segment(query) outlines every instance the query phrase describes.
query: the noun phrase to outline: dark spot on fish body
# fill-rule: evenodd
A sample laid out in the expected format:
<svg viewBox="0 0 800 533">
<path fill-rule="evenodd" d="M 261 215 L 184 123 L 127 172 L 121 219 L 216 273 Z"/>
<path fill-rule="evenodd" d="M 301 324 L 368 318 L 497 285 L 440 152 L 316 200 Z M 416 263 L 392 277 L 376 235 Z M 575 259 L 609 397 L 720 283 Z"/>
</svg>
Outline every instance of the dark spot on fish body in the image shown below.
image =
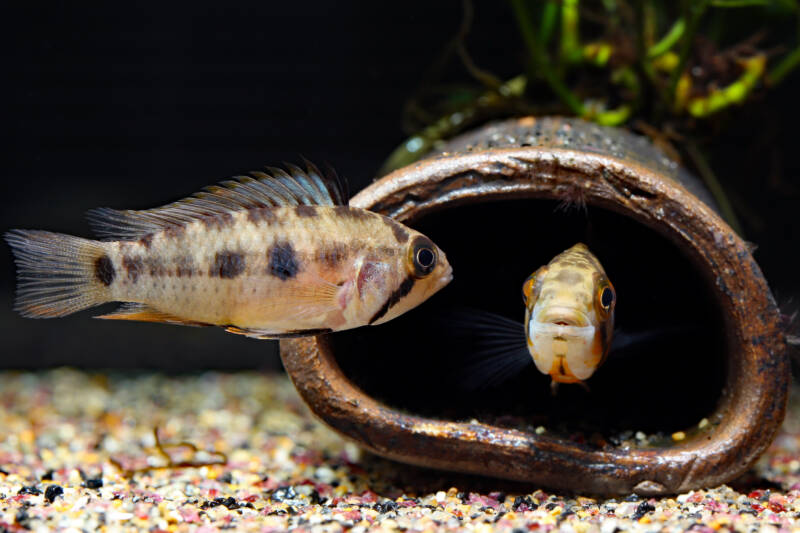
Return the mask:
<svg viewBox="0 0 800 533">
<path fill-rule="evenodd" d="M 398 248 L 387 246 L 380 246 L 376 248 L 376 253 L 378 258 L 390 258 L 396 256 L 398 252 Z"/>
<path fill-rule="evenodd" d="M 151 246 L 154 235 L 151 233 L 140 238 L 139 242 L 145 249 L 149 249 Z"/>
<path fill-rule="evenodd" d="M 113 263 L 108 255 L 103 255 L 95 260 L 95 275 L 97 278 L 103 285 L 108 286 L 114 281 L 116 274 Z"/>
<path fill-rule="evenodd" d="M 341 205 L 343 206 L 336 206 L 333 208 L 335 215 L 356 220 L 370 220 L 376 215 L 369 211 L 358 208 L 350 208 L 352 207 Z"/>
<path fill-rule="evenodd" d="M 233 279 L 244 272 L 246 262 L 243 254 L 229 251 L 217 252 L 213 265 L 209 268 L 209 276 L 217 276 L 224 279 Z"/>
<path fill-rule="evenodd" d="M 273 208 L 269 207 L 262 207 L 258 208 L 247 209 L 247 218 L 249 222 L 255 225 L 258 225 L 262 223 L 269 225 L 275 222 L 277 218 Z"/>
<path fill-rule="evenodd" d="M 277 277 L 283 281 L 295 277 L 299 269 L 298 259 L 290 242 L 284 240 L 275 242 L 268 250 L 268 265 L 267 270 L 268 274 Z"/>
<path fill-rule="evenodd" d="M 127 276 L 133 283 L 136 283 L 143 271 L 143 260 L 139 257 L 132 257 L 127 255 L 123 257 L 122 264 L 124 269 L 126 270 Z"/>
<path fill-rule="evenodd" d="M 167 270 L 165 266 L 159 257 L 146 257 L 142 262 L 150 276 L 154 277 L 158 277 L 162 276 L 166 274 Z"/>
<path fill-rule="evenodd" d="M 388 217 L 382 216 L 381 218 L 386 225 L 392 230 L 396 239 L 399 243 L 404 243 L 409 239 L 409 234 L 407 230 L 400 224 Z"/>
<path fill-rule="evenodd" d="M 176 239 L 180 238 L 185 234 L 186 230 L 185 226 L 177 224 L 168 227 L 164 232 L 164 236 L 169 239 Z"/>
<path fill-rule="evenodd" d="M 181 256 L 176 260 L 176 264 L 175 273 L 177 277 L 190 277 L 195 274 L 194 263 L 190 256 Z"/>
<path fill-rule="evenodd" d="M 310 205 L 300 205 L 295 208 L 295 212 L 298 217 L 316 217 L 318 214 L 316 206 Z"/>
<path fill-rule="evenodd" d="M 345 243 L 339 242 L 335 242 L 329 245 L 324 246 L 317 252 L 317 258 L 319 262 L 331 268 L 335 268 L 341 264 L 349 256 L 349 248 Z"/>
<path fill-rule="evenodd" d="M 208 229 L 222 230 L 227 228 L 233 224 L 233 215 L 230 213 L 225 212 L 206 216 L 205 216 L 200 219 L 204 226 Z"/>
<path fill-rule="evenodd" d="M 369 321 L 368 324 L 372 324 L 381 318 L 397 303 L 404 297 L 410 293 L 416 281 L 413 276 L 408 276 L 395 291 L 391 293 L 384 304 L 378 310 Z"/>
</svg>

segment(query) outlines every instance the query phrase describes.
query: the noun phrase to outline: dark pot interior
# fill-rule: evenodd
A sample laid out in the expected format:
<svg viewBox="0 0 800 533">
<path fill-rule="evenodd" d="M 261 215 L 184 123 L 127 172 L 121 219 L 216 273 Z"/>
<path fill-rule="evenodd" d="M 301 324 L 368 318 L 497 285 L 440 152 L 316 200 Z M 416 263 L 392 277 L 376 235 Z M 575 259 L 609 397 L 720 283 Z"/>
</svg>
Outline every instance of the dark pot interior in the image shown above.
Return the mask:
<svg viewBox="0 0 800 533">
<path fill-rule="evenodd" d="M 631 438 L 638 431 L 649 435 L 648 445 L 670 446 L 673 431 L 692 432 L 704 418 L 710 417 L 709 429 L 717 422 L 712 416 L 726 380 L 724 315 L 706 277 L 676 245 L 637 220 L 594 206 L 583 208 L 550 200 L 531 198 L 476 203 L 443 209 L 406 223 L 426 234 L 444 250 L 454 268 L 454 281 L 424 305 L 386 324 L 339 333 L 330 337 L 335 357 L 345 376 L 371 397 L 409 414 L 452 421 L 477 420 L 482 423 L 532 432 L 541 425 L 549 434 L 599 447 L 646 444 Z M 618 340 L 635 338 L 626 347 L 614 347 L 606 363 L 588 380 L 586 389 L 576 385 L 561 385 L 555 395 L 551 393 L 550 378 L 539 373 L 531 362 L 505 382 L 495 383 L 475 363 L 476 341 L 492 334 L 491 329 L 466 327 L 452 312 L 469 308 L 495 313 L 521 323 L 525 314 L 520 289 L 527 275 L 578 241 L 586 243 L 603 264 L 617 292 L 616 328 Z"/>
</svg>

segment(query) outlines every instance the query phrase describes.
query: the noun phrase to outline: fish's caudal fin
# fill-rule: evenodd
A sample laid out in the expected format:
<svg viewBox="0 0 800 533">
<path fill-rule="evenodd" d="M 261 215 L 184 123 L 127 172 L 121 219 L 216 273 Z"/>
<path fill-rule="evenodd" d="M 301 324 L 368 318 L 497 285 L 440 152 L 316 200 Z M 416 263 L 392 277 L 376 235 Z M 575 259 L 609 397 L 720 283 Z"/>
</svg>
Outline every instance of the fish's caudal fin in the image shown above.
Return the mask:
<svg viewBox="0 0 800 533">
<path fill-rule="evenodd" d="M 49 318 L 63 316 L 110 301 L 109 286 L 113 280 L 114 270 L 103 243 L 67 235 L 35 230 L 11 230 L 4 235 L 12 249 L 17 267 L 17 290 L 15 310 L 25 317 L 34 318 Z"/>
</svg>

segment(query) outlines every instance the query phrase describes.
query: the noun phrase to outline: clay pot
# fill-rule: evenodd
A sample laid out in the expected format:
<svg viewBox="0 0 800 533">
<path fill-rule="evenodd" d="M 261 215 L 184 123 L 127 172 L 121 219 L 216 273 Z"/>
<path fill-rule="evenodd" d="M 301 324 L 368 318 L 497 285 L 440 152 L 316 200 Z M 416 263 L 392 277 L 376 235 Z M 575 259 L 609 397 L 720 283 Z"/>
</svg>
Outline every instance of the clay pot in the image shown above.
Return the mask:
<svg viewBox="0 0 800 533">
<path fill-rule="evenodd" d="M 644 140 L 626 132 L 573 120 L 524 118 L 491 125 L 451 141 L 441 154 L 393 172 L 360 192 L 350 204 L 394 217 L 428 234 L 445 252 L 454 269 L 455 282 L 420 307 L 387 324 L 331 335 L 280 342 L 284 366 L 304 400 L 325 423 L 370 451 L 400 462 L 530 482 L 548 487 L 600 494 L 670 494 L 724 483 L 744 472 L 770 444 L 784 417 L 790 376 L 778 311 L 768 286 L 744 241 L 720 218 L 702 185 Z M 522 321 L 521 285 L 527 275 L 578 240 L 586 242 L 603 263 L 617 290 L 617 325 L 654 334 L 658 341 L 609 361 L 589 381 L 589 391 L 565 385 L 552 397 L 547 379 L 529 370 L 500 385 L 459 390 L 470 357 L 447 340 L 446 327 L 431 326 L 453 306 L 479 307 Z"/>
</svg>

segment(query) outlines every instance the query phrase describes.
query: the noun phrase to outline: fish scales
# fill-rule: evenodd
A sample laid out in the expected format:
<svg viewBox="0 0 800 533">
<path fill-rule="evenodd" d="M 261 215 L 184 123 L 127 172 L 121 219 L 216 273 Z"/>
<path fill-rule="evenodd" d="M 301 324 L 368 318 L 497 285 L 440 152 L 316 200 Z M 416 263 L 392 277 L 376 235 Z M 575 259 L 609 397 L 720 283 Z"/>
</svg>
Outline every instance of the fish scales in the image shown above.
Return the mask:
<svg viewBox="0 0 800 533">
<path fill-rule="evenodd" d="M 34 268 L 32 260 L 56 247 L 73 247 L 88 257 L 80 264 L 71 266 L 83 283 L 69 285 L 71 304 L 64 307 L 54 292 L 41 299 L 49 289 L 65 289 L 45 276 L 67 267 L 55 260 L 39 270 L 43 279 L 28 285 L 21 281 L 18 293 L 18 309 L 27 316 L 58 316 L 107 301 L 128 302 L 123 308 L 102 318 L 227 326 L 231 332 L 263 337 L 343 329 L 387 321 L 418 304 L 450 281 L 452 274 L 444 254 L 428 238 L 382 215 L 344 205 L 334 205 L 333 198 L 342 198 L 338 190 L 329 191 L 313 166 L 306 173 L 292 166 L 289 173 L 258 174 L 259 179 L 245 178 L 208 189 L 190 198 L 159 208 L 137 212 L 100 209 L 91 216 L 99 234 L 123 239 L 100 242 L 41 232 L 15 230 L 6 236 L 17 257 L 21 280 L 26 271 Z"/>
</svg>

